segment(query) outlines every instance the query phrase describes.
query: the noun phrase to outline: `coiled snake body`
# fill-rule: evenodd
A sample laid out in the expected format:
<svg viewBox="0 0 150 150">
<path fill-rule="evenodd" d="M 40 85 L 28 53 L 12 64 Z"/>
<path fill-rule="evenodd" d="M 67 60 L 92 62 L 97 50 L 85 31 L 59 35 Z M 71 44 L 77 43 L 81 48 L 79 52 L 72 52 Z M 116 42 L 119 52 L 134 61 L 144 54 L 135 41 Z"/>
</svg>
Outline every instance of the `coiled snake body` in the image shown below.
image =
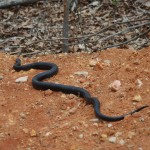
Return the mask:
<svg viewBox="0 0 150 150">
<path fill-rule="evenodd" d="M 118 121 L 124 119 L 125 116 L 130 115 L 143 109 L 149 106 L 146 105 L 141 107 L 126 114 L 119 116 L 108 116 L 101 113 L 100 108 L 100 103 L 98 99 L 94 97 L 91 97 L 90 93 L 86 90 L 82 88 L 73 86 L 58 84 L 50 82 L 42 82 L 42 80 L 53 76 L 57 74 L 58 72 L 58 67 L 57 65 L 53 63 L 43 62 L 39 62 L 23 65 L 21 65 L 21 61 L 20 59 L 16 59 L 16 61 L 13 67 L 14 70 L 18 71 L 22 70 L 26 71 L 32 69 L 34 69 L 47 70 L 47 71 L 40 73 L 36 75 L 32 78 L 32 84 L 35 89 L 40 90 L 47 90 L 49 89 L 53 91 L 60 91 L 67 94 L 73 94 L 81 97 L 85 99 L 87 104 L 92 104 L 94 108 L 95 114 L 98 118 L 107 121 Z"/>
</svg>

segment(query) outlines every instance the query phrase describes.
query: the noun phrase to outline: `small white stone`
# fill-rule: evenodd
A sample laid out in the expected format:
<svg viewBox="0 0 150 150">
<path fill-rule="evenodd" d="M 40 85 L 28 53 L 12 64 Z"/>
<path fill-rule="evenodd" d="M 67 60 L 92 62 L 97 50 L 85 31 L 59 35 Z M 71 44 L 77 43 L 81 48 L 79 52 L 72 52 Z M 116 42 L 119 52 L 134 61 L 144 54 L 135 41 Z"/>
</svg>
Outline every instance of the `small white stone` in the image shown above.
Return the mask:
<svg viewBox="0 0 150 150">
<path fill-rule="evenodd" d="M 108 124 L 108 126 L 107 124 L 108 128 L 112 127 L 112 124 Z"/>
<path fill-rule="evenodd" d="M 89 66 L 92 67 L 97 66 L 95 65 L 99 62 L 96 60 L 92 60 L 89 62 Z"/>
<path fill-rule="evenodd" d="M 100 134 L 101 138 L 107 138 L 109 136 L 106 134 L 101 134 L 101 136 Z"/>
<path fill-rule="evenodd" d="M 91 134 L 94 136 L 96 136 L 100 134 L 96 131 Z"/>
<path fill-rule="evenodd" d="M 89 4 L 91 6 L 98 6 L 99 5 L 99 1 L 95 1 Z"/>
<path fill-rule="evenodd" d="M 23 112 L 21 112 L 20 115 L 21 118 L 24 119 L 26 118 L 26 114 Z"/>
<path fill-rule="evenodd" d="M 77 110 L 76 106 L 75 108 L 74 106 L 73 108 L 69 110 L 70 115 L 71 114 L 74 114 Z"/>
<path fill-rule="evenodd" d="M 73 73 L 76 75 L 83 76 L 87 77 L 88 76 L 88 72 L 86 71 L 80 71 Z"/>
<path fill-rule="evenodd" d="M 134 138 L 132 137 L 136 135 L 136 133 L 132 131 L 129 131 L 128 134 L 128 138 L 130 139 Z"/>
<path fill-rule="evenodd" d="M 111 62 L 110 60 L 104 60 L 104 63 L 108 66 L 110 66 Z"/>
<path fill-rule="evenodd" d="M 37 132 L 36 131 L 32 129 L 30 132 L 30 136 L 32 137 L 36 137 L 37 136 Z"/>
<path fill-rule="evenodd" d="M 118 91 L 119 90 L 121 86 L 121 82 L 118 80 L 116 80 L 112 82 L 109 86 L 109 88 L 113 91 Z"/>
<path fill-rule="evenodd" d="M 6 47 L 5 50 L 6 52 L 10 52 L 10 48 L 8 47 Z"/>
<path fill-rule="evenodd" d="M 94 124 L 93 122 L 93 126 L 98 127 L 99 125 L 99 124 L 95 122 Z"/>
<path fill-rule="evenodd" d="M 139 89 L 143 84 L 142 82 L 139 78 L 138 80 L 137 78 L 136 83 Z"/>
<path fill-rule="evenodd" d="M 98 118 L 94 118 L 89 120 L 91 122 L 99 122 L 99 119 Z"/>
<path fill-rule="evenodd" d="M 117 138 L 113 136 L 108 139 L 110 141 L 108 142 L 115 143 L 117 139 Z"/>
<path fill-rule="evenodd" d="M 61 97 L 62 98 L 66 98 L 67 97 L 66 94 L 62 94 Z"/>
<path fill-rule="evenodd" d="M 85 136 L 82 134 L 80 134 L 79 137 L 81 139 Z"/>
<path fill-rule="evenodd" d="M 74 126 L 72 127 L 73 131 L 75 131 L 79 130 L 79 127 L 78 126 Z"/>
<path fill-rule="evenodd" d="M 115 136 L 118 137 L 122 135 L 122 132 L 116 132 Z"/>
<path fill-rule="evenodd" d="M 139 102 L 143 99 L 142 98 L 139 94 L 137 96 L 136 94 L 133 98 L 134 103 L 135 102 Z"/>
<path fill-rule="evenodd" d="M 119 142 L 120 145 L 124 145 L 125 143 L 125 142 L 122 138 Z"/>
<path fill-rule="evenodd" d="M 144 118 L 142 118 L 138 119 L 142 122 L 144 122 Z"/>
<path fill-rule="evenodd" d="M 24 133 L 28 134 L 29 132 L 30 131 L 26 128 L 24 128 L 22 129 Z"/>
<path fill-rule="evenodd" d="M 28 80 L 28 76 L 23 76 L 25 77 L 21 77 L 15 80 L 16 83 L 22 82 L 26 82 Z"/>
<path fill-rule="evenodd" d="M 79 48 L 83 50 L 85 49 L 85 45 L 83 44 L 79 44 Z"/>
<path fill-rule="evenodd" d="M 46 132 L 45 135 L 45 137 L 47 137 L 53 134 L 50 132 Z"/>
</svg>

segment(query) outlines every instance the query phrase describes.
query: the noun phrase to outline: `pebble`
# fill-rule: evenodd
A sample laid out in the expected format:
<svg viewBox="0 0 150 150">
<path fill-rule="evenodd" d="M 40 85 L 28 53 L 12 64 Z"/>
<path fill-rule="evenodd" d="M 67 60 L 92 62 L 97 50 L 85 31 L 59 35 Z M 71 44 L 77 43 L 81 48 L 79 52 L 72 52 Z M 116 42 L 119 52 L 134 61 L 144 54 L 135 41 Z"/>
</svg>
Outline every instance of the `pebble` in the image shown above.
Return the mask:
<svg viewBox="0 0 150 150">
<path fill-rule="evenodd" d="M 86 71 L 80 71 L 73 73 L 76 75 L 87 77 L 88 76 L 88 72 Z"/>
<path fill-rule="evenodd" d="M 72 129 L 74 131 L 78 131 L 79 129 L 79 127 L 77 126 L 73 126 Z"/>
<path fill-rule="evenodd" d="M 27 118 L 26 117 L 26 115 L 23 111 L 21 114 L 20 112 L 20 117 L 23 119 Z"/>
<path fill-rule="evenodd" d="M 69 110 L 70 115 L 71 114 L 74 114 L 77 110 L 76 106 L 75 108 L 74 106 L 73 108 Z"/>
<path fill-rule="evenodd" d="M 131 72 L 133 69 L 130 65 L 126 65 L 125 68 L 125 69 L 127 72 Z"/>
<path fill-rule="evenodd" d="M 44 92 L 45 97 L 46 96 L 50 96 L 53 92 L 53 91 L 49 89 L 45 91 Z"/>
<path fill-rule="evenodd" d="M 116 143 L 117 138 L 113 136 L 114 137 L 111 137 L 107 140 L 112 143 Z"/>
<path fill-rule="evenodd" d="M 37 136 L 37 132 L 36 131 L 32 129 L 30 133 L 31 138 L 32 137 L 36 137 Z"/>
<path fill-rule="evenodd" d="M 101 134 L 101 138 L 107 138 L 109 136 L 106 134 Z"/>
<path fill-rule="evenodd" d="M 106 135 L 108 134 L 101 134 L 100 137 L 100 141 L 102 142 L 106 141 L 108 136 Z"/>
<path fill-rule="evenodd" d="M 97 118 L 93 118 L 95 119 L 91 119 L 88 121 L 93 122 L 99 122 L 99 119 Z"/>
<path fill-rule="evenodd" d="M 142 81 L 139 79 L 137 79 L 136 81 L 136 85 L 138 86 L 139 89 L 143 84 Z"/>
<path fill-rule="evenodd" d="M 119 90 L 121 86 L 121 82 L 118 80 L 116 80 L 112 82 L 109 86 L 109 88 L 113 91 L 118 91 Z"/>
<path fill-rule="evenodd" d="M 5 47 L 7 48 L 4 48 L 6 52 L 10 52 L 10 48 L 9 47 Z"/>
<path fill-rule="evenodd" d="M 81 139 L 85 136 L 83 134 L 79 134 L 79 138 Z"/>
<path fill-rule="evenodd" d="M 116 132 L 115 136 L 118 137 L 122 135 L 122 132 Z"/>
<path fill-rule="evenodd" d="M 145 72 L 146 74 L 150 74 L 150 70 L 146 69 L 142 72 Z"/>
<path fill-rule="evenodd" d="M 128 134 L 128 138 L 131 139 L 132 139 L 132 137 L 136 135 L 136 133 L 131 131 L 129 131 Z"/>
<path fill-rule="evenodd" d="M 92 60 L 89 62 L 89 66 L 92 67 L 96 66 L 98 61 L 96 60 Z"/>
<path fill-rule="evenodd" d="M 94 124 L 93 122 L 93 126 L 98 127 L 99 125 L 99 124 L 95 122 Z"/>
<path fill-rule="evenodd" d="M 99 5 L 99 1 L 95 1 L 89 4 L 91 6 L 98 6 Z"/>
<path fill-rule="evenodd" d="M 15 117 L 11 114 L 9 114 L 8 117 L 8 121 L 9 125 L 15 125 L 16 123 Z"/>
<path fill-rule="evenodd" d="M 0 133 L 0 138 L 4 138 L 5 136 L 5 134 L 4 133 Z"/>
<path fill-rule="evenodd" d="M 140 122 L 144 122 L 144 118 L 140 118 L 140 120 L 139 118 Z"/>
<path fill-rule="evenodd" d="M 85 88 L 91 87 L 91 86 L 90 82 L 85 82 L 83 85 L 84 89 Z"/>
<path fill-rule="evenodd" d="M 138 65 L 140 64 L 140 60 L 138 59 L 136 59 L 133 63 L 133 64 Z"/>
<path fill-rule="evenodd" d="M 0 74 L 0 80 L 4 79 L 3 78 L 2 74 L 1 76 Z"/>
<path fill-rule="evenodd" d="M 79 44 L 79 48 L 83 50 L 85 49 L 85 45 L 83 44 Z"/>
<path fill-rule="evenodd" d="M 41 128 L 39 132 L 40 132 L 40 136 L 43 137 L 47 137 L 53 134 L 52 133 L 52 132 L 49 131 L 49 127 L 45 126 L 46 127 Z"/>
<path fill-rule="evenodd" d="M 114 136 L 115 135 L 115 131 L 113 130 L 106 130 L 107 135 L 110 136 Z"/>
<path fill-rule="evenodd" d="M 110 60 L 104 60 L 104 64 L 107 64 L 105 65 L 110 66 L 111 62 Z"/>
<path fill-rule="evenodd" d="M 96 136 L 100 134 L 96 131 L 91 134 L 94 136 Z"/>
<path fill-rule="evenodd" d="M 21 77 L 15 80 L 16 83 L 23 82 L 27 82 L 28 78 L 28 76 L 23 76 L 25 77 Z"/>
<path fill-rule="evenodd" d="M 135 102 L 139 102 L 143 99 L 142 98 L 139 94 L 137 95 L 135 95 L 132 100 Z"/>
<path fill-rule="evenodd" d="M 122 138 L 119 142 L 119 144 L 123 146 L 125 143 L 125 142 Z"/>
<path fill-rule="evenodd" d="M 22 129 L 25 134 L 29 133 L 29 130 L 26 128 L 24 128 Z"/>
<path fill-rule="evenodd" d="M 108 126 L 107 124 L 108 128 L 112 127 L 112 124 L 108 124 Z"/>
<path fill-rule="evenodd" d="M 104 63 L 97 62 L 96 67 L 95 65 L 94 70 L 103 70 L 105 65 Z"/>
<path fill-rule="evenodd" d="M 78 121 L 79 124 L 85 127 L 86 127 L 90 126 L 84 121 Z"/>
<path fill-rule="evenodd" d="M 61 98 L 67 98 L 66 94 L 63 94 L 62 93 Z"/>
<path fill-rule="evenodd" d="M 44 136 L 47 137 L 48 137 L 53 134 L 51 133 L 53 132 L 48 131 L 50 132 L 46 132 Z"/>
</svg>

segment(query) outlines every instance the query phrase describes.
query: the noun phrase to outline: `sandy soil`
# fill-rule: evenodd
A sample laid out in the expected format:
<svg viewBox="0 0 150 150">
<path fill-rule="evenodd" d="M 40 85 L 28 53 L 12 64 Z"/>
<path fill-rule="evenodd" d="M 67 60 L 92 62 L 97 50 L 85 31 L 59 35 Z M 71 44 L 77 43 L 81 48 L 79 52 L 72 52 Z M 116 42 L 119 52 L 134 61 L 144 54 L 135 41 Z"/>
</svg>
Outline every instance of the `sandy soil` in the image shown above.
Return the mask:
<svg viewBox="0 0 150 150">
<path fill-rule="evenodd" d="M 3 150 L 102 150 L 112 150 L 116 149 L 123 150 L 148 150 L 150 146 L 150 111 L 149 107 L 131 116 L 126 117 L 124 120 L 117 122 L 106 122 L 95 118 L 92 105 L 86 105 L 83 99 L 72 95 L 67 95 L 60 92 L 53 92 L 49 90 L 45 91 L 38 91 L 33 88 L 31 82 L 32 77 L 40 71 L 38 70 L 15 72 L 12 67 L 17 56 L 11 56 L 8 54 L 0 53 L 0 135 L 0 149 Z M 67 54 L 61 54 L 41 56 L 30 58 L 22 58 L 22 64 L 40 61 L 44 61 L 56 63 L 59 67 L 59 73 L 51 79 L 46 79 L 49 81 L 83 87 L 87 89 L 93 97 L 98 97 L 102 104 L 101 108 L 103 113 L 110 115 L 121 115 L 141 106 L 150 104 L 150 99 L 149 95 L 150 91 L 150 47 L 139 51 L 118 49 L 114 49 L 90 54 L 85 53 Z M 120 80 L 121 86 L 119 90 L 115 92 L 110 89 L 109 86 L 114 80 Z M 28 76 L 28 81 L 23 83 L 15 83 L 16 78 Z M 87 75 L 75 75 L 79 71 L 86 71 Z"/>
</svg>

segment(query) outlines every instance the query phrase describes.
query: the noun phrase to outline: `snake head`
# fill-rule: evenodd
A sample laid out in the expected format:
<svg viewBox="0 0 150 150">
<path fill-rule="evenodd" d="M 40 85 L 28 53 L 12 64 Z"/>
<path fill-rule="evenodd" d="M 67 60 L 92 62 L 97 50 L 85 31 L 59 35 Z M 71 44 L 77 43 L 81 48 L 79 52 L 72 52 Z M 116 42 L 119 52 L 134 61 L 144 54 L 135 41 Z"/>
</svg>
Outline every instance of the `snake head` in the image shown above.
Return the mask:
<svg viewBox="0 0 150 150">
<path fill-rule="evenodd" d="M 21 61 L 18 57 L 15 61 L 15 64 L 13 65 L 13 69 L 17 71 L 20 71 L 20 68 L 19 68 L 21 65 Z"/>
<path fill-rule="evenodd" d="M 15 62 L 16 65 L 19 66 L 21 65 L 21 61 L 18 57 Z"/>
</svg>

